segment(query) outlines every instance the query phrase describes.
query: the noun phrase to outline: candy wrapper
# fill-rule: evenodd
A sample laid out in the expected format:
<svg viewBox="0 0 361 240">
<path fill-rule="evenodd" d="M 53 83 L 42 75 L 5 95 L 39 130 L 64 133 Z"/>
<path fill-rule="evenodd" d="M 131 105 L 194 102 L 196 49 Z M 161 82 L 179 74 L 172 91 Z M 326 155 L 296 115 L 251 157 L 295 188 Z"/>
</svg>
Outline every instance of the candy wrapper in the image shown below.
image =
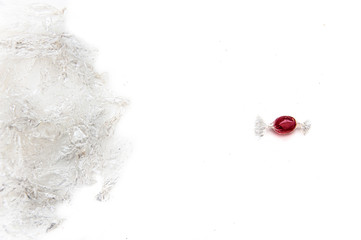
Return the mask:
<svg viewBox="0 0 361 240">
<path fill-rule="evenodd" d="M 70 200 L 75 188 L 95 183 L 99 176 L 103 178 L 104 186 L 96 198 L 100 200 L 106 199 L 109 191 L 117 181 L 122 147 L 114 141 L 115 128 L 127 104 L 127 100 L 115 96 L 106 88 L 103 76 L 94 70 L 94 52 L 75 37 L 64 30 L 64 10 L 41 4 L 36 4 L 28 7 L 10 7 L 0 6 L 0 89 L 0 236 L 0 240 L 17 239 L 34 239 L 39 234 L 55 229 L 63 221 L 56 216 L 56 209 L 60 203 Z"/>
</svg>

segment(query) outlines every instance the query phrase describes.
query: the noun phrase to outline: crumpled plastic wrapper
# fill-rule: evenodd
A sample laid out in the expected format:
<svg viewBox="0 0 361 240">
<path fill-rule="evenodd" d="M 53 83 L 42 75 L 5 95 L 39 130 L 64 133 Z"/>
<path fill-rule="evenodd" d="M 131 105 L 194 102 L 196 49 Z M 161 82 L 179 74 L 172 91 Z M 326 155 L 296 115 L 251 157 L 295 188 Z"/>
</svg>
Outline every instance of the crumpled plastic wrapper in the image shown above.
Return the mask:
<svg viewBox="0 0 361 240">
<path fill-rule="evenodd" d="M 100 176 L 103 180 L 104 186 L 97 198 L 102 201 L 116 182 L 120 165 L 119 156 L 122 150 L 114 139 L 115 127 L 128 101 L 115 96 L 106 88 L 104 78 L 93 69 L 93 52 L 74 36 L 65 32 L 63 11 L 47 5 L 32 5 L 28 7 L 5 8 L 0 5 L 0 18 L 8 21 L 0 21 L 0 239 L 32 239 L 40 233 L 49 231 L 57 227 L 61 221 L 56 214 L 57 206 L 63 202 L 68 201 L 77 187 L 93 184 Z"/>
</svg>

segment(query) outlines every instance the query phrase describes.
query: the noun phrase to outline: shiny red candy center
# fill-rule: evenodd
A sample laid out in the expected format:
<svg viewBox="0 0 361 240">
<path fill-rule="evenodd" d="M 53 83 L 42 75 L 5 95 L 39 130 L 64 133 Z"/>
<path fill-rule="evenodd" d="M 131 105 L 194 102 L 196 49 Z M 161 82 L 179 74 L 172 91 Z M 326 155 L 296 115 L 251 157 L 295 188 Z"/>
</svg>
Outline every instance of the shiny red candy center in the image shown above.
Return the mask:
<svg viewBox="0 0 361 240">
<path fill-rule="evenodd" d="M 274 121 L 273 125 L 273 129 L 276 133 L 281 134 L 287 134 L 292 132 L 296 127 L 296 121 L 293 117 L 289 116 L 281 116 Z"/>
</svg>

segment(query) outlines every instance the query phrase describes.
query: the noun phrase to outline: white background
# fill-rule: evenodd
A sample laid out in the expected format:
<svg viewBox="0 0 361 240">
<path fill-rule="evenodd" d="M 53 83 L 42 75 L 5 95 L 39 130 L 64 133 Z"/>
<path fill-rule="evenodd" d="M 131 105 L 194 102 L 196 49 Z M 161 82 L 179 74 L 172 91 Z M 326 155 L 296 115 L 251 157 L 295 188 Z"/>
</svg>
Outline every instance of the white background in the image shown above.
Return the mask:
<svg viewBox="0 0 361 240">
<path fill-rule="evenodd" d="M 302 1 L 170 0 L 109 0 L 95 1 L 75 0 L 67 4 L 67 23 L 69 31 L 99 49 L 98 69 L 109 73 L 111 86 L 115 91 L 131 100 L 131 104 L 120 125 L 120 132 L 132 145 L 133 150 L 123 170 L 122 177 L 109 202 L 101 203 L 94 201 L 98 186 L 79 191 L 70 206 L 64 206 L 60 212 L 68 220 L 44 239 L 93 240 L 255 240 L 275 239 L 280 240 L 361 239 L 361 173 L 360 130 L 361 32 L 361 18 L 359 1 L 306 0 Z M 298 132 L 286 137 L 279 137 L 269 132 L 261 139 L 254 137 L 254 120 L 258 114 L 269 122 L 282 115 L 293 115 L 298 121 L 311 120 L 313 125 L 308 135 L 304 136 Z"/>
</svg>

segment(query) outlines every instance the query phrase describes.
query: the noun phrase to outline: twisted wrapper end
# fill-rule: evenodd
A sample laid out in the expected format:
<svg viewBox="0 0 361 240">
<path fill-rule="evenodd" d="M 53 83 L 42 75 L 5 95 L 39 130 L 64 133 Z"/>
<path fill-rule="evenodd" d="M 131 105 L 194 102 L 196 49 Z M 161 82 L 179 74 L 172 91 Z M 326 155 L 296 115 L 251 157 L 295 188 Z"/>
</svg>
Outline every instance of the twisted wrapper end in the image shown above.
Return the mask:
<svg viewBox="0 0 361 240">
<path fill-rule="evenodd" d="M 311 122 L 308 120 L 302 123 L 299 123 L 301 129 L 304 135 L 306 135 L 311 127 Z"/>
<path fill-rule="evenodd" d="M 255 124 L 255 132 L 256 136 L 261 137 L 263 137 L 268 126 L 263 120 L 261 117 L 257 116 Z"/>
</svg>

